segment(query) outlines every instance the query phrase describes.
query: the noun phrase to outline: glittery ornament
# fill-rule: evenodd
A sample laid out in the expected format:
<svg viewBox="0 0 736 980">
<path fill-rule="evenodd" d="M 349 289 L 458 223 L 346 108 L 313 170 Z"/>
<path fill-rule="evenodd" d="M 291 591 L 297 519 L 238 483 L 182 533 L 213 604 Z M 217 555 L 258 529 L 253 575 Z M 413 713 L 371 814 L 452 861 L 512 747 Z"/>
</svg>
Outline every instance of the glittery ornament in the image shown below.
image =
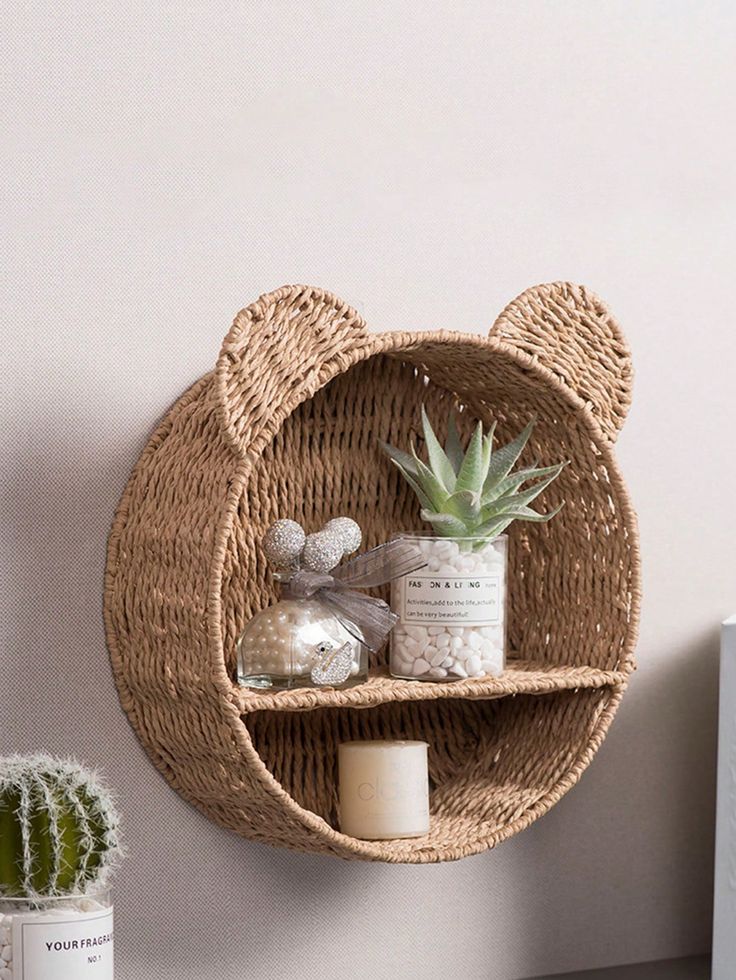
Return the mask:
<svg viewBox="0 0 736 980">
<path fill-rule="evenodd" d="M 303 566 L 311 571 L 325 573 L 331 571 L 341 560 L 343 556 L 343 542 L 341 537 L 331 532 L 324 530 L 307 536 L 303 551 Z"/>
<path fill-rule="evenodd" d="M 306 536 L 302 527 L 294 520 L 282 519 L 275 522 L 267 531 L 263 538 L 262 547 L 268 561 L 275 569 L 285 569 L 295 565 L 305 545 Z"/>
<path fill-rule="evenodd" d="M 350 676 L 354 661 L 354 649 L 349 641 L 335 650 L 333 644 L 329 642 L 323 642 L 318 645 L 315 652 L 318 659 L 311 671 L 311 682 L 318 686 L 325 685 L 336 686 L 344 683 Z"/>
<path fill-rule="evenodd" d="M 338 535 L 342 542 L 343 548 L 343 555 L 348 555 L 358 550 L 362 541 L 362 532 L 360 527 L 356 521 L 348 517 L 338 517 L 329 521 L 322 530 Z"/>
</svg>

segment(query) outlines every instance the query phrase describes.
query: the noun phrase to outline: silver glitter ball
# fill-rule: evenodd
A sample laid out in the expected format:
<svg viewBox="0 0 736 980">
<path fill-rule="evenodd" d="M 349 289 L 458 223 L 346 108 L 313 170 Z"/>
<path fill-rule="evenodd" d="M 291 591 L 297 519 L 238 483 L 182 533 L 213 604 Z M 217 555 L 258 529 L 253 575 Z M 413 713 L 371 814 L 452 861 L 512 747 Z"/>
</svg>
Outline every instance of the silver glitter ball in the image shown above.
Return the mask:
<svg viewBox="0 0 736 980">
<path fill-rule="evenodd" d="M 263 538 L 262 547 L 268 561 L 275 569 L 286 569 L 295 564 L 301 553 L 306 541 L 305 531 L 297 522 L 287 519 L 282 519 L 275 522 L 267 531 Z"/>
<path fill-rule="evenodd" d="M 350 517 L 338 517 L 329 521 L 325 526 L 323 531 L 336 534 L 341 539 L 343 546 L 343 555 L 348 555 L 358 550 L 362 541 L 362 532 L 358 523 Z"/>
<path fill-rule="evenodd" d="M 341 537 L 327 530 L 308 535 L 304 546 L 302 559 L 304 567 L 312 571 L 325 573 L 331 571 L 341 560 L 343 556 L 343 542 Z"/>
</svg>

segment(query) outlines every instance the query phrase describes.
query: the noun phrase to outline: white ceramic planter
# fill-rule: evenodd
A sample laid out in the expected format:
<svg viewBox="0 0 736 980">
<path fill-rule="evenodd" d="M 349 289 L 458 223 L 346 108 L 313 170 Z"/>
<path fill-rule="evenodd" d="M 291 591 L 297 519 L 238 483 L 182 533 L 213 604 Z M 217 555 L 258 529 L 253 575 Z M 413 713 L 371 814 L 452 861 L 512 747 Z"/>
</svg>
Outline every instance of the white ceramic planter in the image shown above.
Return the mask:
<svg viewBox="0 0 736 980">
<path fill-rule="evenodd" d="M 93 895 L 31 899 L 21 898 L 0 898 L 0 980 L 110 980 L 114 978 L 113 907 L 109 890 L 101 890 Z"/>
<path fill-rule="evenodd" d="M 507 539 L 505 535 L 490 540 L 469 538 L 454 539 L 408 534 L 402 536 L 419 547 L 428 561 L 426 567 L 395 581 L 392 585 L 392 609 L 400 618 L 392 633 L 390 665 L 392 675 L 408 679 L 441 681 L 502 674 L 505 664 Z"/>
<path fill-rule="evenodd" d="M 732 980 L 736 966 L 736 615 L 723 622 L 721 636 L 718 754 L 716 825 L 716 839 L 712 965 L 712 980 Z"/>
</svg>

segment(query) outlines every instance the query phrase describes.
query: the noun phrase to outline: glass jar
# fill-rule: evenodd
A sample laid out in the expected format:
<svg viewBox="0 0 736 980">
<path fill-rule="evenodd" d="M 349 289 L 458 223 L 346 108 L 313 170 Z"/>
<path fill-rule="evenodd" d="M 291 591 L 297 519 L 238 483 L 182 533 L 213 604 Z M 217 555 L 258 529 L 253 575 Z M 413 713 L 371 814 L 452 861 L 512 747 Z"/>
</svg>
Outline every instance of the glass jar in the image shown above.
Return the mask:
<svg viewBox="0 0 736 980">
<path fill-rule="evenodd" d="M 238 679 L 241 686 L 254 688 L 285 689 L 297 687 L 347 687 L 366 680 L 368 668 L 367 648 L 348 631 L 324 603 L 315 598 L 305 599 L 284 599 L 258 613 L 246 626 L 238 642 Z"/>
<path fill-rule="evenodd" d="M 8 980 L 114 980 L 113 907 L 110 889 L 101 889 L 90 894 L 45 898 L 18 898 L 0 897 L 0 978 Z"/>
<path fill-rule="evenodd" d="M 391 634 L 390 670 L 393 676 L 416 680 L 443 681 L 502 674 L 505 666 L 506 589 L 507 570 L 507 536 L 503 535 L 495 538 L 451 538 L 411 533 L 400 536 L 420 548 L 427 561 L 427 566 L 392 582 L 392 610 L 400 617 Z"/>
</svg>

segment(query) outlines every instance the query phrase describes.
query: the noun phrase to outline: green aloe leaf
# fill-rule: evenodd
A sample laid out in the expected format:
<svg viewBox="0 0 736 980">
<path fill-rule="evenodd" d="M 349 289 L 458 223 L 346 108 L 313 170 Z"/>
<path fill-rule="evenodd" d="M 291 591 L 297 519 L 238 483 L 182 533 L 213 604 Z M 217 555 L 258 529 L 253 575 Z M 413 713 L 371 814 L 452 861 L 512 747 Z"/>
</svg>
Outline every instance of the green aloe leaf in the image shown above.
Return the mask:
<svg viewBox="0 0 736 980">
<path fill-rule="evenodd" d="M 540 468 L 535 465 L 515 472 L 510 474 L 485 493 L 483 494 L 482 503 L 486 505 L 499 498 L 515 491 L 521 487 L 525 482 L 554 473 L 559 473 L 567 462 L 552 466 Z"/>
<path fill-rule="evenodd" d="M 543 523 L 548 521 L 558 513 L 562 505 L 545 514 L 539 513 L 529 506 L 560 474 L 567 462 L 541 468 L 537 464 L 512 472 L 528 442 L 534 426 L 534 419 L 508 444 L 494 451 L 493 445 L 495 421 L 485 435 L 480 420 L 464 453 L 454 414 L 449 416 L 444 449 L 440 444 L 423 406 L 421 416 L 428 457 L 426 462 L 420 459 L 414 447 L 407 453 L 383 443 L 383 449 L 417 496 L 422 509 L 422 518 L 434 526 L 435 533 L 449 537 L 473 536 L 492 537 L 502 533 L 515 519 Z"/>
<path fill-rule="evenodd" d="M 400 466 L 402 472 L 405 471 L 416 477 L 417 473 L 414 458 L 410 454 L 381 441 L 380 446 L 393 462 Z"/>
<path fill-rule="evenodd" d="M 483 423 L 479 421 L 471 439 L 458 475 L 455 490 L 468 490 L 474 493 L 479 493 L 483 485 L 484 472 L 483 467 Z"/>
<path fill-rule="evenodd" d="M 439 535 L 449 537 L 461 537 L 466 536 L 467 532 L 464 523 L 453 515 L 445 513 L 439 513 L 423 509 L 419 512 L 422 519 L 432 524 Z"/>
<path fill-rule="evenodd" d="M 447 491 L 451 492 L 455 489 L 456 473 L 450 460 L 438 440 L 430 423 L 424 406 L 421 407 L 421 414 L 423 431 L 431 470 L 444 486 Z"/>
<path fill-rule="evenodd" d="M 496 450 L 491 459 L 489 468 L 483 488 L 484 494 L 490 491 L 498 482 L 506 477 L 520 456 L 528 441 L 534 426 L 533 419 L 512 442 Z"/>
<path fill-rule="evenodd" d="M 401 473 L 404 478 L 416 495 L 422 506 L 430 508 L 433 506 L 432 503 L 420 485 L 408 471 L 398 462 L 392 458 L 391 461 Z"/>
<path fill-rule="evenodd" d="M 417 480 L 421 486 L 426 497 L 428 497 L 434 510 L 440 513 L 449 494 L 446 488 L 432 471 L 416 454 L 414 447 L 412 447 L 412 453 L 417 471 Z"/>
<path fill-rule="evenodd" d="M 525 506 L 530 503 L 546 489 L 560 473 L 561 466 L 552 473 L 525 490 L 520 492 L 510 493 L 493 501 L 489 504 L 483 507 L 483 514 L 490 516 L 503 513 L 511 507 Z"/>
<path fill-rule="evenodd" d="M 556 515 L 564 505 L 564 501 L 551 511 L 545 514 L 540 514 L 528 507 L 523 506 L 511 508 L 505 511 L 504 517 L 508 516 L 513 520 L 523 520 L 536 523 L 543 523 L 548 521 Z"/>
<path fill-rule="evenodd" d="M 473 534 L 481 537 L 492 538 L 502 533 L 513 521 L 515 517 L 507 517 L 502 514 L 480 524 L 473 530 Z"/>
<path fill-rule="evenodd" d="M 496 423 L 494 420 L 488 432 L 483 438 L 482 463 L 482 482 L 484 484 L 489 470 L 493 451 L 493 441 L 496 427 Z"/>
<path fill-rule="evenodd" d="M 480 495 L 466 490 L 461 490 L 454 493 L 449 497 L 445 504 L 446 511 L 463 521 L 467 528 L 469 525 L 476 524 L 481 514 Z"/>
<path fill-rule="evenodd" d="M 447 436 L 445 446 L 445 452 L 452 466 L 454 473 L 458 473 L 462 464 L 464 456 L 464 452 L 456 424 L 456 419 L 454 411 L 450 413 L 448 423 Z"/>
</svg>

